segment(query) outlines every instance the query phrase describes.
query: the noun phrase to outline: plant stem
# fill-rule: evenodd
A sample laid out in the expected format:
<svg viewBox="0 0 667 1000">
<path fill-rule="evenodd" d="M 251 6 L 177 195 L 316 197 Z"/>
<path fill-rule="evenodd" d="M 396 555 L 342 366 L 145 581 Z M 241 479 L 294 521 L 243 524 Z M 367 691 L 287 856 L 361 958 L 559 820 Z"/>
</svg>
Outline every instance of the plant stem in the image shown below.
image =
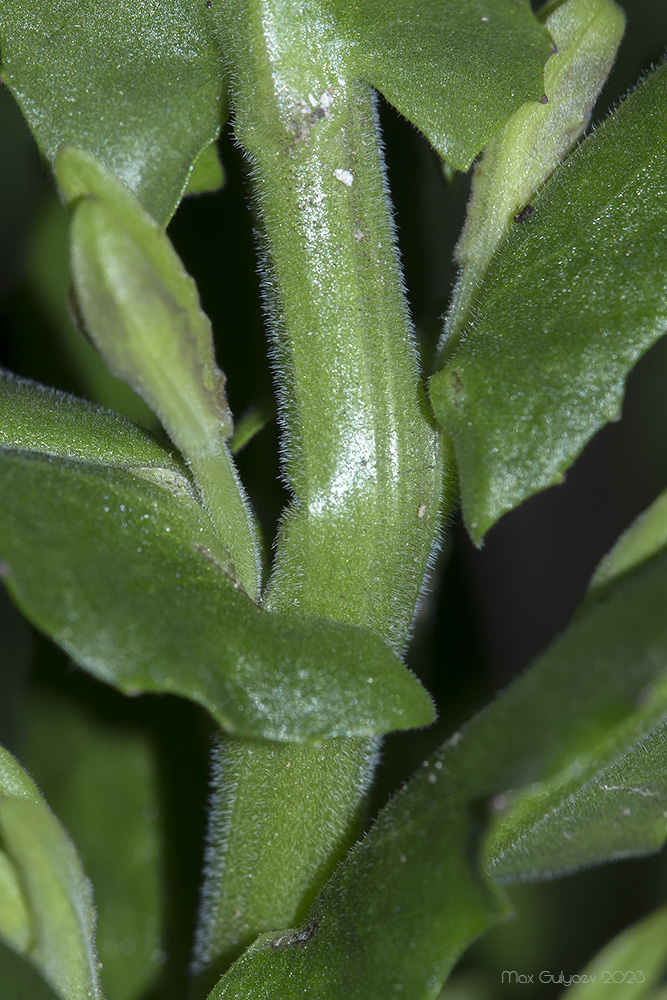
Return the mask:
<svg viewBox="0 0 667 1000">
<path fill-rule="evenodd" d="M 395 253 L 372 96 L 367 87 L 357 83 L 333 89 L 341 109 L 321 126 L 324 131 L 285 156 L 269 159 L 272 170 L 257 195 L 269 242 L 274 345 L 285 433 L 285 474 L 295 495 L 279 534 L 274 570 L 264 601 L 271 610 L 330 616 L 378 630 L 398 651 L 402 649 L 424 577 L 439 517 L 439 474 L 435 437 L 423 398 Z"/>
<path fill-rule="evenodd" d="M 364 84 L 348 79 L 345 63 L 325 24 L 309 7 L 278 0 L 230 0 L 214 4 L 214 15 L 231 63 L 236 135 L 251 161 L 256 205 L 262 229 L 263 272 L 283 430 L 284 472 L 294 495 L 279 532 L 274 570 L 265 595 L 265 606 L 275 613 L 336 618 L 378 631 L 397 651 L 403 650 L 441 522 L 442 458 L 422 388 L 397 258 L 372 92 Z M 263 929 L 282 927 L 297 920 L 351 840 L 372 769 L 374 743 L 360 740 L 332 740 L 318 747 L 261 747 L 224 737 L 216 809 L 212 817 L 206 918 L 211 926 L 242 927 L 246 941 Z M 291 768 L 300 776 L 285 792 L 290 806 L 285 811 L 274 791 L 268 801 L 266 767 L 280 789 Z M 214 941 L 203 926 L 200 934 L 210 942 L 198 955 L 200 968 L 215 960 L 217 950 L 246 942 Z"/>
<path fill-rule="evenodd" d="M 206 873 L 193 965 L 199 973 L 213 963 L 215 971 L 223 971 L 262 930 L 288 927 L 304 918 L 313 895 L 361 832 L 364 815 L 364 792 L 370 783 L 375 765 L 374 741 L 359 739 L 328 741 L 319 747 L 254 743 L 225 735 L 215 748 L 212 763 L 212 787 L 206 857 Z"/>
</svg>

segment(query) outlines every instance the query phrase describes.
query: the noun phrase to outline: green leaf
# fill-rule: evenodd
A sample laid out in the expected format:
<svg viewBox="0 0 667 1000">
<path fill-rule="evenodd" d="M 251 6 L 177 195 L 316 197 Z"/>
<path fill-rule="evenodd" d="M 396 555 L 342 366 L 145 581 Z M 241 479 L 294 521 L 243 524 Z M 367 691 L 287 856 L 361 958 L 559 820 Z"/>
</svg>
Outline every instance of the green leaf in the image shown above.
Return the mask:
<svg viewBox="0 0 667 1000">
<path fill-rule="evenodd" d="M 93 944 L 94 914 L 90 886 L 86 879 L 71 841 L 49 809 L 32 781 L 8 752 L 0 747 L 0 836 L 6 856 L 15 870 L 22 889 L 30 921 L 30 940 L 23 952 L 64 1000 L 91 1000 L 102 996 L 99 988 L 97 962 Z"/>
<path fill-rule="evenodd" d="M 208 709 L 223 727 L 244 735 L 280 740 L 309 740 L 335 736 L 368 735 L 432 722 L 433 708 L 426 692 L 378 636 L 354 626 L 314 619 L 301 621 L 261 611 L 226 574 L 216 555 L 218 543 L 204 510 L 187 495 L 176 494 L 129 472 L 28 453 L 5 451 L 0 456 L 3 514 L 0 524 L 0 550 L 8 589 L 27 616 L 91 672 L 128 693 L 159 691 L 185 695 Z"/>
<path fill-rule="evenodd" d="M 573 776 L 568 772 L 553 779 L 536 783 L 513 804 L 514 795 L 501 796 L 500 817 L 488 844 L 489 872 L 500 881 L 531 880 L 546 878 L 596 863 L 655 852 L 661 848 L 667 838 L 667 781 L 664 764 L 667 753 L 667 698 L 664 688 L 649 701 L 649 708 L 643 708 L 600 740 L 588 757 L 583 752 L 572 766 Z"/>
<path fill-rule="evenodd" d="M 194 163 L 185 193 L 187 195 L 196 195 L 216 192 L 224 186 L 225 180 L 225 174 L 223 165 L 219 155 L 217 142 L 213 142 L 205 148 Z"/>
<path fill-rule="evenodd" d="M 26 709 L 25 760 L 59 817 L 67 826 L 95 888 L 97 949 L 102 966 L 100 977 L 106 993 L 116 1000 L 137 1000 L 144 995 L 164 966 L 164 846 L 160 823 L 161 794 L 153 734 L 136 724 L 138 703 L 116 696 L 126 710 L 121 718 L 104 718 L 70 696 L 38 689 L 31 690 Z"/>
<path fill-rule="evenodd" d="M 315 986 L 319 1000 L 383 1000 L 399 991 L 413 1000 L 433 1000 L 462 949 L 503 914 L 502 900 L 486 876 L 541 877 L 582 865 L 657 849 L 667 836 L 667 782 L 664 765 L 667 742 L 667 551 L 663 551 L 585 607 L 570 628 L 531 669 L 446 743 L 387 805 L 370 832 L 348 855 L 319 896 L 303 924 L 282 936 L 263 935 L 232 967 L 211 994 L 211 1000 L 251 995 L 258 1000 L 297 1000 Z M 529 786 L 514 810 L 505 810 L 514 790 Z M 504 809 L 505 813 L 485 838 L 485 826 Z"/>
<path fill-rule="evenodd" d="M 4 1000 L 57 1000 L 58 996 L 45 981 L 34 966 L 19 954 L 7 946 L 0 940 L 0 982 L 2 983 Z"/>
<path fill-rule="evenodd" d="M 600 562 L 589 585 L 588 600 L 597 597 L 609 584 L 637 567 L 667 546 L 667 492 L 660 495 L 648 509 L 641 514 L 621 536 L 611 550 Z"/>
<path fill-rule="evenodd" d="M 241 415 L 236 422 L 233 434 L 229 442 L 229 447 L 234 456 L 245 448 L 248 443 L 276 418 L 276 411 L 274 402 L 261 402 L 257 407 L 252 407 Z"/>
<path fill-rule="evenodd" d="M 600 951 L 581 973 L 581 982 L 574 984 L 562 994 L 563 1000 L 633 1000 L 646 995 L 659 981 L 667 968 L 667 951 L 664 944 L 667 939 L 667 911 L 663 908 L 621 933 Z"/>
<path fill-rule="evenodd" d="M 194 499 L 196 494 L 184 464 L 153 436 L 117 414 L 85 402 L 79 398 L 19 377 L 0 368 L 0 449 L 11 449 L 76 460 L 89 464 L 125 469 L 165 486 L 169 485 L 175 494 L 182 493 Z"/>
<path fill-rule="evenodd" d="M 145 212 L 130 191 L 91 154 L 72 146 L 63 146 L 56 157 L 55 170 L 61 188 L 73 211 L 71 234 L 72 267 L 78 304 L 89 336 L 104 357 L 111 371 L 134 388 L 155 412 L 191 468 L 224 549 L 230 575 L 236 575 L 248 594 L 255 599 L 259 586 L 259 554 L 252 515 L 226 443 L 234 426 L 225 391 L 225 376 L 216 365 L 211 324 L 201 309 L 197 289 L 161 227 Z"/>
<path fill-rule="evenodd" d="M 516 108 L 527 100 L 538 100 L 544 91 L 543 68 L 551 48 L 551 40 L 532 15 L 529 5 L 516 0 L 469 0 L 465 3 L 447 4 L 439 0 L 395 0 L 389 5 L 373 0 L 352 4 L 335 0 L 321 0 L 321 21 L 333 34 L 339 51 L 341 40 L 348 50 L 341 56 L 347 64 L 347 73 L 369 82 L 404 116 L 420 129 L 442 156 L 457 169 L 467 170 L 480 149 Z"/>
<path fill-rule="evenodd" d="M 20 881 L 20 877 L 9 856 L 4 850 L 0 852 L 0 938 L 10 942 L 17 951 L 25 952 L 29 946 L 31 933 L 30 917 L 28 905 Z"/>
<path fill-rule="evenodd" d="M 156 0 L 150 4 L 121 0 L 104 4 L 84 3 L 73 9 L 69 0 L 40 0 L 28 8 L 18 0 L 6 0 L 0 13 L 1 74 L 23 110 L 43 154 L 52 161 L 59 146 L 67 141 L 91 150 L 136 193 L 143 205 L 162 224 L 166 224 L 178 204 L 188 180 L 193 162 L 218 134 L 223 114 L 223 85 L 220 53 L 207 20 L 205 4 L 192 0 Z"/>
<path fill-rule="evenodd" d="M 386 806 L 368 835 L 352 849 L 320 894 L 303 924 L 280 934 L 263 934 L 228 971 L 211 993 L 208 1000 L 231 1000 L 247 996 L 257 1000 L 293 1000 L 306 996 L 317 996 L 319 1000 L 382 1000 L 399 994 L 414 1000 L 434 1000 L 457 959 L 471 941 L 507 912 L 499 895 L 474 865 L 478 830 L 468 794 L 444 767 L 448 748 L 425 766 Z M 476 789 L 474 783 L 469 792 L 471 799 Z"/>
<path fill-rule="evenodd" d="M 465 225 L 454 255 L 462 268 L 445 326 L 445 350 L 451 352 L 461 328 L 467 319 L 486 270 L 498 244 L 508 233 L 514 217 L 530 211 L 527 207 L 532 197 L 580 138 L 590 118 L 592 108 L 608 74 L 623 33 L 625 21 L 622 10 L 611 0 L 555 0 L 540 10 L 539 17 L 549 32 L 557 51 L 546 63 L 543 102 L 528 102 L 515 112 L 500 132 L 491 139 L 475 169 Z"/>
<path fill-rule="evenodd" d="M 461 343 L 444 369 L 431 379 L 431 397 L 438 419 L 453 438 L 459 466 L 464 517 L 470 534 L 477 543 L 500 516 L 533 494 L 557 482 L 596 431 L 619 414 L 627 374 L 642 354 L 663 334 L 667 325 L 667 293 L 663 263 L 667 253 L 664 193 L 667 175 L 664 147 L 667 140 L 667 66 L 663 63 L 629 96 L 616 113 L 575 150 L 535 198 L 531 218 L 517 225 L 492 261 L 472 319 L 463 330 Z"/>
<path fill-rule="evenodd" d="M 537 760 L 546 738 L 552 741 L 551 757 L 542 757 L 543 774 L 531 768 L 533 783 L 496 800 L 498 812 L 486 847 L 489 870 L 497 880 L 538 879 L 598 862 L 657 851 L 667 838 L 667 776 L 663 765 L 667 751 L 667 622 L 663 613 L 667 596 L 667 553 L 665 549 L 586 603 L 567 632 L 502 699 L 508 720 L 511 711 L 516 727 L 526 727 L 535 740 L 533 753 Z M 538 699 L 549 711 L 538 708 Z"/>
<path fill-rule="evenodd" d="M 75 381 L 77 388 L 86 398 L 120 413 L 144 427 L 154 429 L 159 422 L 143 401 L 129 387 L 112 376 L 95 348 L 74 325 L 69 298 L 72 282 L 69 258 L 69 214 L 55 190 L 45 194 L 35 212 L 35 218 L 28 237 L 24 255 L 22 278 L 25 283 L 25 293 L 43 321 L 45 340 L 43 351 L 44 372 L 55 351 Z M 27 344 L 32 334 L 33 312 L 12 317 L 13 338 Z M 31 351 L 37 350 L 33 342 Z"/>
</svg>

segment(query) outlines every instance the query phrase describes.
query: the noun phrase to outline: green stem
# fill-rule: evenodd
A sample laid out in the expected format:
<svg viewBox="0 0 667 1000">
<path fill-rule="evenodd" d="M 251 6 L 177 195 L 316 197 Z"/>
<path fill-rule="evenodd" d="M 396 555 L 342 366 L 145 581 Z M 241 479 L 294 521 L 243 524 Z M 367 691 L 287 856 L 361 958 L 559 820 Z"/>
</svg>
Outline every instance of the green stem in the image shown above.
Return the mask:
<svg viewBox="0 0 667 1000">
<path fill-rule="evenodd" d="M 282 414 L 285 428 L 285 473 L 295 496 L 280 529 L 274 571 L 264 601 L 271 610 L 328 616 L 376 629 L 399 651 L 404 645 L 438 525 L 440 475 L 435 434 L 426 413 L 396 257 L 371 92 L 363 84 L 336 85 L 331 110 L 337 100 L 342 107 L 321 125 L 322 132 L 283 157 L 269 158 L 271 169 L 257 194 L 269 241 L 272 287 L 279 290 L 273 305 L 275 354 L 281 377 Z"/>
<path fill-rule="evenodd" d="M 213 10 L 232 68 L 235 132 L 251 160 L 256 204 L 264 236 L 264 286 L 269 312 L 283 433 L 284 473 L 295 496 L 280 527 L 274 569 L 264 599 L 270 611 L 303 616 L 319 615 L 350 622 L 378 631 L 398 652 L 403 649 L 437 536 L 441 515 L 442 459 L 422 388 L 396 253 L 372 92 L 367 86 L 351 80 L 329 29 L 308 7 L 279 0 L 221 0 Z M 202 968 L 264 929 L 284 927 L 296 921 L 351 840 L 370 775 L 375 746 L 367 741 L 331 741 L 316 748 L 264 747 L 224 738 L 221 751 L 222 768 L 211 825 L 210 863 L 204 917 L 198 963 Z"/>
<path fill-rule="evenodd" d="M 215 749 L 212 764 L 212 790 L 206 858 L 207 877 L 204 886 L 193 965 L 200 972 L 214 961 L 216 971 L 223 971 L 255 937 L 260 930 L 289 927 L 305 917 L 315 888 L 321 885 L 360 833 L 364 817 L 363 794 L 371 780 L 376 758 L 372 741 L 357 739 L 330 741 L 317 748 L 299 745 L 262 744 L 224 736 Z"/>
</svg>

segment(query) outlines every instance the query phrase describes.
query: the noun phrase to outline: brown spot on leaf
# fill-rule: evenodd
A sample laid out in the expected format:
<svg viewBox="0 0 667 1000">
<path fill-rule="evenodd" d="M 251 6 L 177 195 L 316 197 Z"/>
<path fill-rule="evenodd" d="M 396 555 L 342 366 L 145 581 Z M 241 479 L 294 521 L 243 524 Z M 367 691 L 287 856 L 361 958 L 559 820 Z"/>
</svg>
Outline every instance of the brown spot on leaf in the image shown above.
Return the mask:
<svg viewBox="0 0 667 1000">
<path fill-rule="evenodd" d="M 315 917 L 310 922 L 303 927 L 295 931 L 287 932 L 280 934 L 272 940 L 268 942 L 270 948 L 283 948 L 295 946 L 303 947 L 313 938 L 319 928 L 319 923 Z"/>
<path fill-rule="evenodd" d="M 519 224 L 525 222 L 532 214 L 534 210 L 532 205 L 528 204 L 521 209 L 516 213 L 514 217 L 514 221 Z"/>
</svg>

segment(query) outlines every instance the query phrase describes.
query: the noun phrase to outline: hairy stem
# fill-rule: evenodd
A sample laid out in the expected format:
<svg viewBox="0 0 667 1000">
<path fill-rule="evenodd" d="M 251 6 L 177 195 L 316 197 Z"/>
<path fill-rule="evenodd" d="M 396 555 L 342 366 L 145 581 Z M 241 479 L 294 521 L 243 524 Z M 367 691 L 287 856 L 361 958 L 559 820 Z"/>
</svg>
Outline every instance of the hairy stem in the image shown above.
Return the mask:
<svg viewBox="0 0 667 1000">
<path fill-rule="evenodd" d="M 219 0 L 212 9 L 231 63 L 236 134 L 251 163 L 256 207 L 262 231 L 263 277 L 283 431 L 283 470 L 294 497 L 279 530 L 274 568 L 263 602 L 275 613 L 336 618 L 378 631 L 397 652 L 404 647 L 437 536 L 441 515 L 442 459 L 423 393 L 396 253 L 373 97 L 367 86 L 350 78 L 330 27 L 309 4 L 295 6 L 282 0 Z M 374 757 L 374 744 L 360 740 L 332 740 L 317 747 L 263 747 L 225 737 L 219 752 L 219 773 L 210 828 L 209 869 L 197 962 L 200 969 L 251 940 L 260 930 L 284 927 L 298 919 L 353 837 Z"/>
</svg>

